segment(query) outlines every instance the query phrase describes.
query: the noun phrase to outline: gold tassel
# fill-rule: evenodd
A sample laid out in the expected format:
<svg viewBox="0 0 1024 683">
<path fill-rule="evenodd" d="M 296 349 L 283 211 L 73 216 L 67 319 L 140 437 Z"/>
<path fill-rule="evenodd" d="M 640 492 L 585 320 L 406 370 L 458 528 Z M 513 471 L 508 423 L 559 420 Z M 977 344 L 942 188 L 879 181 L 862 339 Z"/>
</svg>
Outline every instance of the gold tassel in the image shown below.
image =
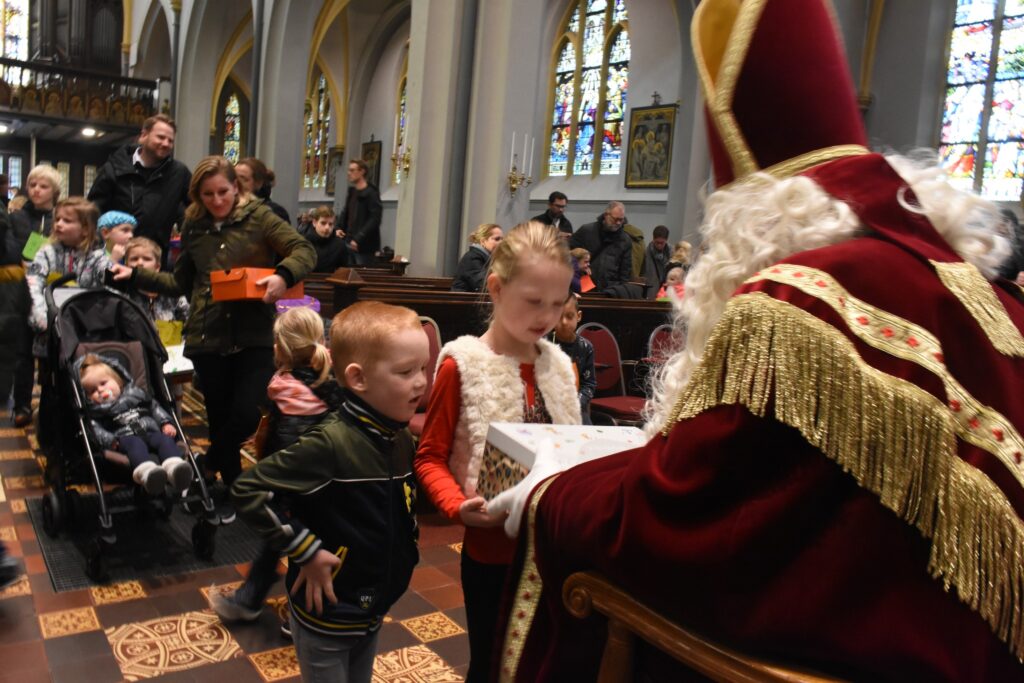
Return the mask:
<svg viewBox="0 0 1024 683">
<path fill-rule="evenodd" d="M 1024 338 L 997 297 L 991 284 L 974 265 L 964 262 L 943 262 L 931 261 L 942 283 L 965 307 L 989 339 L 998 352 L 1008 356 L 1024 357 Z"/>
<path fill-rule="evenodd" d="M 954 421 L 944 403 L 915 385 L 882 372 L 863 362 L 850 340 L 832 326 L 804 311 L 760 292 L 733 297 L 708 342 L 702 360 L 674 408 L 669 425 L 719 405 L 742 405 L 761 418 L 768 415 L 799 430 L 806 440 L 851 474 L 861 486 L 877 494 L 883 504 L 932 540 L 930 571 L 948 589 L 953 586 L 961 600 L 979 613 L 1019 659 L 1024 657 L 1024 627 L 1021 622 L 1024 596 L 1024 526 L 1002 492 L 985 474 L 958 458 Z"/>
</svg>

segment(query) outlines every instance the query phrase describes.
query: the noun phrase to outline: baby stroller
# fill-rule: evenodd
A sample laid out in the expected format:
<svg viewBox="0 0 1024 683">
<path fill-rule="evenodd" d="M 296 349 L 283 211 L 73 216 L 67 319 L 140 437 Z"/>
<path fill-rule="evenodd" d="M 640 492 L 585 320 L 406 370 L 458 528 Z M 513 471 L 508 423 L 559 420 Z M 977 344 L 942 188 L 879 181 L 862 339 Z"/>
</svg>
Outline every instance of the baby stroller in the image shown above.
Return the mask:
<svg viewBox="0 0 1024 683">
<path fill-rule="evenodd" d="M 74 484 L 93 484 L 97 491 L 99 510 L 99 530 L 95 538 L 85 545 L 86 574 L 96 581 L 102 576 L 104 549 L 116 543 L 112 514 L 149 507 L 165 519 L 179 501 L 188 512 L 195 511 L 197 519 L 192 529 L 192 545 L 197 558 L 212 558 L 218 516 L 176 412 L 174 403 L 162 369 L 168 357 L 153 323 L 139 305 L 111 288 L 85 290 L 62 287 L 75 278 L 72 273 L 55 280 L 45 290 L 48 318 L 47 345 L 50 371 L 42 380 L 37 434 L 47 458 L 46 478 L 51 489 L 44 498 L 42 506 L 44 529 L 51 537 L 81 521 L 86 508 Z M 145 389 L 170 414 L 194 474 L 194 483 L 187 496 L 167 495 L 151 501 L 138 490 L 123 503 L 113 504 L 120 490 L 103 484 L 132 481 L 125 455 L 100 448 L 85 415 L 86 398 L 74 369 L 76 359 L 90 352 L 115 361 L 130 372 L 135 383 Z"/>
</svg>

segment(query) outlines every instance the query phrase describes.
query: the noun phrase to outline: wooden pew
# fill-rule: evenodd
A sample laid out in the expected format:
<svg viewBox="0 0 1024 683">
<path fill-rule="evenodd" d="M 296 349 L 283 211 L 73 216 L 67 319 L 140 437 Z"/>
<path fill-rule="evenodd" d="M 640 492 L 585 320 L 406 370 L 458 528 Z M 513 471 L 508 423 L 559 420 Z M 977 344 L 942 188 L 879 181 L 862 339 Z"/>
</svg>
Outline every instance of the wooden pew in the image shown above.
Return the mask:
<svg viewBox="0 0 1024 683">
<path fill-rule="evenodd" d="M 442 340 L 446 342 L 464 334 L 483 334 L 490 311 L 490 303 L 483 295 L 475 293 L 449 292 L 401 288 L 373 284 L 360 287 L 355 292 L 356 300 L 377 300 L 411 307 L 420 314 L 434 318 L 441 330 Z M 580 301 L 584 321 L 605 324 L 618 340 L 623 359 L 636 360 L 645 357 L 647 339 L 655 327 L 668 321 L 671 310 L 669 303 L 643 300 L 622 300 L 603 297 L 585 297 Z M 346 297 L 352 294 L 351 290 L 343 289 Z"/>
</svg>

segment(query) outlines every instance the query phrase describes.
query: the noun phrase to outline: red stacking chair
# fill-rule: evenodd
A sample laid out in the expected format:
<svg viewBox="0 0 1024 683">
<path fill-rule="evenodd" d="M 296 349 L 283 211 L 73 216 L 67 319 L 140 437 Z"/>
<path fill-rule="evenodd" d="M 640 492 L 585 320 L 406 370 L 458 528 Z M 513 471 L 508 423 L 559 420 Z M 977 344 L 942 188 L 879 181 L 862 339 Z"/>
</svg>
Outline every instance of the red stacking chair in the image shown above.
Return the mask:
<svg viewBox="0 0 1024 683">
<path fill-rule="evenodd" d="M 644 360 L 650 363 L 663 363 L 668 357 L 671 352 L 672 346 L 672 326 L 668 324 L 662 324 L 655 328 L 652 332 L 648 340 L 647 349 L 647 356 Z"/>
<path fill-rule="evenodd" d="M 427 406 L 432 387 L 437 359 L 441 349 L 441 338 L 438 325 L 431 317 L 419 316 L 424 331 L 428 336 L 430 354 L 427 369 L 427 384 L 426 389 L 417 407 L 417 411 L 410 422 L 409 428 L 413 435 L 419 437 L 422 432 L 424 426 Z"/>
<path fill-rule="evenodd" d="M 645 398 L 626 395 L 619 346 L 614 336 L 608 328 L 598 323 L 586 323 L 579 328 L 578 333 L 590 341 L 594 348 L 595 370 L 597 383 L 596 394 L 615 394 L 593 399 L 590 404 L 592 412 L 602 413 L 611 418 L 614 423 L 638 424 L 642 422 L 641 412 L 645 403 Z"/>
</svg>

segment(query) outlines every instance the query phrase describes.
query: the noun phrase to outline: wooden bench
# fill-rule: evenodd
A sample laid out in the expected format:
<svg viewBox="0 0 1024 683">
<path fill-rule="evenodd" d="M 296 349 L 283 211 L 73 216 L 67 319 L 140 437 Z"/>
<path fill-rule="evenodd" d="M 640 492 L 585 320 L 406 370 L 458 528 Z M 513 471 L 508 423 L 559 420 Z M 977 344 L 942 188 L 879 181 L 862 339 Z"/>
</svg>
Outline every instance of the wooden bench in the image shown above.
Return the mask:
<svg viewBox="0 0 1024 683">
<path fill-rule="evenodd" d="M 432 317 L 440 326 L 443 343 L 465 334 L 483 334 L 490 311 L 490 304 L 484 294 L 449 291 L 452 278 L 417 278 L 402 276 L 372 274 L 368 280 L 361 269 L 341 269 L 330 274 L 312 274 L 305 281 L 306 293 L 321 301 L 321 315 L 330 317 L 357 301 L 372 300 L 408 306 L 421 315 Z M 624 360 L 636 361 L 647 356 L 646 342 L 654 327 L 670 321 L 671 305 L 667 302 L 624 299 L 584 295 L 579 302 L 584 322 L 598 322 L 608 327 L 616 337 Z"/>
</svg>

